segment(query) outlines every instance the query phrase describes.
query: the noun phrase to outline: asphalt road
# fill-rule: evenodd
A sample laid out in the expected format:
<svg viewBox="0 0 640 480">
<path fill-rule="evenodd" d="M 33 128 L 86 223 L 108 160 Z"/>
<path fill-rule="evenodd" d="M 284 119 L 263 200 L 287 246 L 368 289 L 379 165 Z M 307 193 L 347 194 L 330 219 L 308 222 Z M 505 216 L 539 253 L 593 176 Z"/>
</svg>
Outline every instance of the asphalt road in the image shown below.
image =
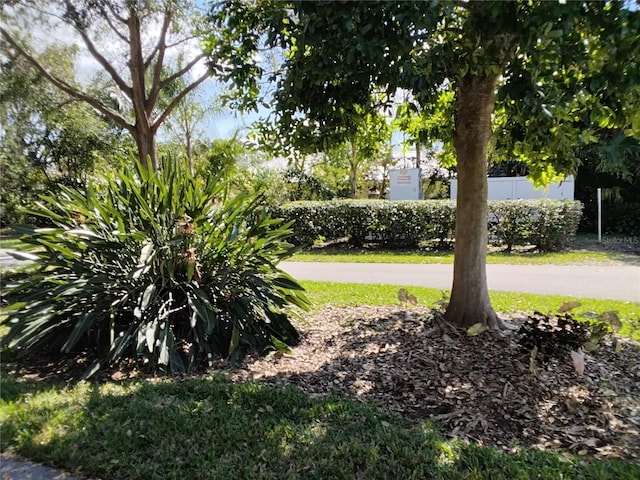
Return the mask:
<svg viewBox="0 0 640 480">
<path fill-rule="evenodd" d="M 0 249 L 0 267 L 7 268 L 15 267 L 28 264 L 32 261 L 27 258 L 31 255 L 28 253 L 23 253 L 18 251 L 6 249 Z"/>
<path fill-rule="evenodd" d="M 490 290 L 559 295 L 578 298 L 593 298 L 632 301 L 640 303 L 640 265 L 578 265 L 567 266 L 545 265 L 518 265 L 488 264 L 487 269 L 487 277 Z M 284 262 L 279 265 L 288 273 L 298 280 L 310 280 L 352 283 L 374 283 L 409 286 L 420 286 L 450 290 L 453 276 L 453 264 L 395 264 L 361 263 L 355 264 L 333 263 Z"/>
<path fill-rule="evenodd" d="M 559 295 L 578 298 L 595 298 L 631 301 L 640 303 L 640 265 L 634 265 L 521 265 L 487 264 L 488 285 L 490 290 Z M 423 264 L 335 263 L 283 262 L 279 265 L 296 279 L 303 280 L 311 280 L 353 283 L 374 283 L 409 286 L 421 286 L 449 290 L 452 284 L 453 264 Z M 0 248 L 0 266 L 5 267 L 28 263 L 28 261 L 16 259 Z"/>
</svg>

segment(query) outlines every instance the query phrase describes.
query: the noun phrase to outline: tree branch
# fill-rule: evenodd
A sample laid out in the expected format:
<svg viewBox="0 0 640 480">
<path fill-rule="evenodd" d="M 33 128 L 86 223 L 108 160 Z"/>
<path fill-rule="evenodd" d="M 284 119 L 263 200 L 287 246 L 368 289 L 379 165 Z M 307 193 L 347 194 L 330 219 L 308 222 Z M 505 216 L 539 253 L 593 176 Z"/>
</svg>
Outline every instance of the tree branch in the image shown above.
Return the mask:
<svg viewBox="0 0 640 480">
<path fill-rule="evenodd" d="M 132 133 L 135 129 L 124 117 L 114 110 L 106 106 L 101 102 L 51 73 L 36 58 L 21 47 L 4 28 L 0 27 L 0 33 L 5 40 L 23 57 L 50 82 L 58 88 L 76 99 L 86 102 L 121 127 L 126 129 Z"/>
<path fill-rule="evenodd" d="M 136 122 L 139 126 L 148 125 L 149 121 L 149 117 L 146 111 L 146 83 L 144 61 L 142 54 L 141 23 L 132 3 L 129 8 L 129 17 L 127 22 L 130 40 L 129 47 L 129 68 L 131 76 L 132 86 L 132 100 L 136 116 Z"/>
<path fill-rule="evenodd" d="M 145 70 L 149 66 L 155 55 L 162 49 L 166 49 L 167 47 L 165 40 L 166 40 L 166 34 L 170 25 L 171 20 L 171 16 L 169 10 L 169 6 L 165 11 L 162 28 L 159 36 L 158 41 L 144 62 Z M 157 62 L 162 64 L 162 61 Z"/>
<path fill-rule="evenodd" d="M 115 18 L 122 23 L 126 25 L 127 24 L 127 20 L 126 18 L 119 15 L 116 11 L 113 6 L 114 5 L 109 2 L 107 2 L 107 7 L 110 11 L 114 18 Z"/>
<path fill-rule="evenodd" d="M 77 30 L 81 36 L 91 54 L 107 72 L 121 91 L 122 90 L 131 100 L 132 96 L 132 89 L 123 79 L 111 64 L 97 49 L 94 44 L 85 32 L 80 30 Z"/>
<path fill-rule="evenodd" d="M 176 96 L 161 115 L 156 119 L 151 129 L 155 132 L 177 106 L 184 98 L 186 95 L 196 88 L 205 81 L 210 78 L 209 72 L 204 73 L 204 74 L 191 84 L 189 85 Z"/>
<path fill-rule="evenodd" d="M 184 67 L 180 70 L 172 75 L 168 77 L 159 84 L 159 88 L 161 89 L 170 84 L 170 83 L 184 75 L 186 73 L 195 65 L 202 59 L 206 56 L 202 53 L 198 55 L 190 62 Z"/>
<path fill-rule="evenodd" d="M 167 44 L 166 47 L 168 49 L 176 47 L 191 40 L 198 38 L 198 35 L 190 35 L 192 36 L 185 37 L 178 40 L 173 43 Z"/>
<path fill-rule="evenodd" d="M 154 67 L 151 88 L 147 102 L 148 109 L 147 113 L 150 115 L 154 105 L 155 105 L 161 88 L 161 77 L 166 49 L 166 35 L 171 22 L 172 15 L 169 7 L 167 6 L 165 10 L 162 28 L 156 45 L 154 49 L 158 53 L 158 57 Z M 145 67 L 147 66 L 147 62 L 152 59 L 151 55 L 145 63 Z"/>
<path fill-rule="evenodd" d="M 128 43 L 129 39 L 122 34 L 113 23 L 112 20 L 109 15 L 107 15 L 105 11 L 105 13 L 104 18 L 107 23 L 111 29 L 113 33 L 126 43 Z M 116 15 L 112 14 L 118 19 L 120 18 Z M 111 6 L 109 10 L 112 10 Z"/>
</svg>

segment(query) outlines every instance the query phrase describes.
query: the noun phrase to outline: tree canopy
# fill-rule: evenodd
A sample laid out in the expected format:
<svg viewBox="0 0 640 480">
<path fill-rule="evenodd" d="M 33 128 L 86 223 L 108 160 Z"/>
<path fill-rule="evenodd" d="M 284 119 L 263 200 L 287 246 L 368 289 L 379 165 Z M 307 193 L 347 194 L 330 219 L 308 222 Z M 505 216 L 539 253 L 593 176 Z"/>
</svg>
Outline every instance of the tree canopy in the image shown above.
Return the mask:
<svg viewBox="0 0 640 480">
<path fill-rule="evenodd" d="M 85 102 L 115 124 L 131 133 L 137 145 L 139 160 L 146 165 L 149 158 L 151 168 L 157 168 L 155 140 L 159 128 L 186 95 L 211 76 L 207 71 L 197 72 L 196 67 L 205 57 L 197 46 L 197 13 L 192 2 L 184 0 L 100 0 L 66 0 L 62 2 L 35 0 L 20 0 L 2 3 L 3 22 L 0 26 L 0 37 L 12 49 L 13 53 L 26 59 L 39 74 L 53 85 L 75 99 Z M 61 74 L 56 66 L 39 56 L 38 45 L 24 42 L 21 33 L 24 29 L 48 33 L 50 37 L 42 43 L 55 42 L 56 37 L 65 35 L 83 45 L 98 69 L 103 80 L 102 91 L 111 92 L 110 96 L 96 94 Z M 182 81 L 181 88 L 175 88 Z"/>
<path fill-rule="evenodd" d="M 486 278 L 487 150 L 491 139 L 506 156 L 527 160 L 532 174 L 541 179 L 572 171 L 576 163 L 575 144 L 593 142 L 596 132 L 584 126 L 589 119 L 613 125 L 631 134 L 638 135 L 638 61 L 640 50 L 638 13 L 619 2 L 473 2 L 444 1 L 412 2 L 277 1 L 251 2 L 228 0 L 216 3 L 211 12 L 212 24 L 223 31 L 210 37 L 207 46 L 214 70 L 233 81 L 239 96 L 245 95 L 248 106 L 255 106 L 262 77 L 266 72 L 260 61 L 260 48 L 278 48 L 284 52 L 278 70 L 267 78 L 275 83 L 273 103 L 281 132 L 307 144 L 340 141 L 354 133 L 365 114 L 391 100 L 397 89 L 409 90 L 425 117 L 431 117 L 445 104 L 451 122 L 433 125 L 442 139 L 452 145 L 456 155 L 459 191 L 457 210 L 453 290 L 445 318 L 455 325 L 468 326 L 480 322 L 496 329 L 501 326 L 490 305 Z M 492 139 L 492 130 L 500 125 L 500 134 Z"/>
<path fill-rule="evenodd" d="M 117 152 L 122 144 L 122 136 L 116 127 L 87 104 L 78 101 L 51 85 L 21 56 L 12 54 L 5 42 L 0 41 L 2 75 L 0 81 L 0 165 L 3 177 L 0 193 L 0 210 L 3 224 L 24 220 L 24 215 L 18 208 L 34 200 L 37 195 L 48 189 L 56 191 L 58 184 L 84 186 L 96 163 Z M 42 52 L 43 59 L 56 65 L 58 71 L 71 81 L 75 78 L 76 49 L 51 46 Z"/>
</svg>

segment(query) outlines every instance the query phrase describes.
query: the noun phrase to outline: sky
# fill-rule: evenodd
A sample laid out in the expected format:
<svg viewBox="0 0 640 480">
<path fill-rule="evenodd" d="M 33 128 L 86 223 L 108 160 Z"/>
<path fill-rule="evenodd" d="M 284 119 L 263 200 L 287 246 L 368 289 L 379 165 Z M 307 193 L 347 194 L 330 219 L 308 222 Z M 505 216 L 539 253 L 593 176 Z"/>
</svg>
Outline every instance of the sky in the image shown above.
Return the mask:
<svg viewBox="0 0 640 480">
<path fill-rule="evenodd" d="M 222 138 L 228 138 L 237 133 L 242 137 L 247 134 L 253 122 L 268 115 L 270 110 L 263 108 L 258 112 L 239 112 L 227 108 L 222 112 L 210 116 L 203 121 L 199 128 L 207 139 Z M 76 63 L 76 69 L 77 79 L 82 82 L 87 82 L 99 72 L 103 72 L 102 68 L 87 50 L 85 45 L 70 27 L 62 27 L 58 24 L 55 30 L 49 31 L 34 30 L 30 32 L 37 44 L 45 47 L 54 43 L 76 43 L 80 49 Z M 216 98 L 224 91 L 225 87 L 213 78 L 202 84 L 200 93 L 205 102 L 215 102 Z M 109 59 L 117 62 L 127 56 L 116 41 L 108 42 L 97 42 L 101 53 Z M 156 38 L 160 28 L 159 24 L 145 27 L 150 38 Z M 198 46 L 194 43 L 184 57 L 191 58 L 199 52 Z M 194 76 L 197 77 L 207 66 L 203 63 L 194 69 Z M 396 134 L 393 139 L 394 144 L 398 145 L 402 141 L 401 134 Z M 202 0 L 196 0 L 200 7 L 209 2 Z"/>
<path fill-rule="evenodd" d="M 88 51 L 84 43 L 73 29 L 58 22 L 54 22 L 54 28 L 32 28 L 37 22 L 30 22 L 25 17 L 23 26 L 14 25 L 20 29 L 27 30 L 32 38 L 33 45 L 38 45 L 40 49 L 44 49 L 51 45 L 77 45 L 79 49 L 75 62 L 76 78 L 80 83 L 89 84 L 97 74 L 106 74 L 95 58 Z M 206 119 L 201 128 L 209 138 L 230 137 L 236 130 L 247 126 L 257 118 L 256 114 L 240 115 L 230 111 Z M 112 64 L 124 70 L 122 59 L 126 58 L 126 53 L 122 44 L 114 38 L 111 42 L 108 38 L 95 41 L 101 54 L 105 56 Z M 215 101 L 216 96 L 223 91 L 223 87 L 214 79 L 210 79 L 203 84 L 200 93 L 206 101 Z M 160 25 L 145 24 L 145 32 L 148 38 L 155 42 L 160 30 Z M 184 57 L 189 59 L 201 52 L 194 41 L 186 50 Z M 193 73 L 196 78 L 207 68 L 205 63 L 194 66 Z M 176 57 L 176 49 L 167 49 L 167 55 Z M 207 3 L 197 0 L 200 4 Z"/>
</svg>

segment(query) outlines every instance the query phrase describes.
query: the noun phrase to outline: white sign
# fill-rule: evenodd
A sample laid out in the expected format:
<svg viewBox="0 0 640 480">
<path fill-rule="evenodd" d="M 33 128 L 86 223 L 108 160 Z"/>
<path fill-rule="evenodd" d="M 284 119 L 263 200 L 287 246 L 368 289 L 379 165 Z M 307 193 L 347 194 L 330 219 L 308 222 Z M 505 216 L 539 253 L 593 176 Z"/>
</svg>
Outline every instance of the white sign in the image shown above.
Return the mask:
<svg viewBox="0 0 640 480">
<path fill-rule="evenodd" d="M 419 200 L 423 199 L 423 193 L 421 183 L 421 169 L 417 168 L 410 169 L 398 169 L 390 170 L 390 191 L 389 200 Z"/>
<path fill-rule="evenodd" d="M 535 188 L 532 182 L 525 177 L 498 177 L 488 178 L 488 200 L 495 200 L 524 199 L 536 199 L 543 198 L 565 200 L 574 200 L 574 176 L 568 176 L 562 182 L 551 184 L 546 188 Z M 450 199 L 455 199 L 457 196 L 457 179 L 451 179 Z"/>
</svg>

